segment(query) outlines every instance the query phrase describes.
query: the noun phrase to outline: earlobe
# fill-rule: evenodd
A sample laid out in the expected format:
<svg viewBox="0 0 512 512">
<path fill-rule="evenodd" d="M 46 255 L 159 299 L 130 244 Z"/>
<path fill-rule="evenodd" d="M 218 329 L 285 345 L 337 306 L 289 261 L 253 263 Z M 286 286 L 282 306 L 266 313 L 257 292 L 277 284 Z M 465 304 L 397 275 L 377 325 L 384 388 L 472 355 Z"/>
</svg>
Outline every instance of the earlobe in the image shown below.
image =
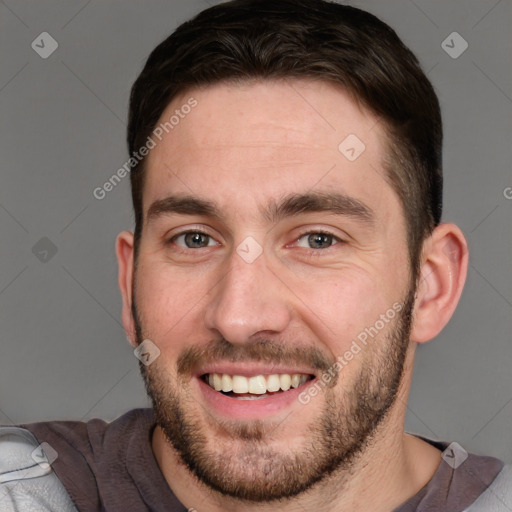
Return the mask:
<svg viewBox="0 0 512 512">
<path fill-rule="evenodd" d="M 135 325 L 132 313 L 132 295 L 134 272 L 134 238 L 133 233 L 126 231 L 122 231 L 118 236 L 116 240 L 116 254 L 119 268 L 118 275 L 118 282 L 122 298 L 122 320 L 127 338 L 131 345 L 137 347 Z"/>
<path fill-rule="evenodd" d="M 466 239 L 461 231 L 456 225 L 447 223 L 437 226 L 431 235 L 424 243 L 420 275 L 417 286 L 413 322 L 411 333 L 411 340 L 420 343 L 428 341 L 437 336 L 447 324 L 453 314 L 461 296 L 467 274 L 468 260 L 468 251 Z"/>
</svg>

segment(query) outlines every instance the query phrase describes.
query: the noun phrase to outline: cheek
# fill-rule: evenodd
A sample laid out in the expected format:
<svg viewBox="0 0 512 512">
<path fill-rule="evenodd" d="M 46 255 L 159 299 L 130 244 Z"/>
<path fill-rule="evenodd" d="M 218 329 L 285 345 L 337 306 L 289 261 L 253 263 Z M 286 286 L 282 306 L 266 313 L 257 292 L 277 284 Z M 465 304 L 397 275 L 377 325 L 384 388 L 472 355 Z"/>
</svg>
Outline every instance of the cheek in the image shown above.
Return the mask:
<svg viewBox="0 0 512 512">
<path fill-rule="evenodd" d="M 172 345 L 173 353 L 181 348 L 179 340 L 185 340 L 190 339 L 190 329 L 198 325 L 195 320 L 200 312 L 210 288 L 206 276 L 197 276 L 192 280 L 189 273 L 186 277 L 175 268 L 171 269 L 164 264 L 152 263 L 140 266 L 137 278 L 137 305 L 146 336 L 154 338 L 161 348 L 168 349 L 167 345 Z"/>
<path fill-rule="evenodd" d="M 363 272 L 346 272 L 315 280 L 314 285 L 310 283 L 297 284 L 302 287 L 300 296 L 304 298 L 304 306 L 303 313 L 325 333 L 318 338 L 323 339 L 330 339 L 331 348 L 341 350 L 363 329 L 369 325 L 373 325 L 380 315 L 392 306 L 393 301 L 389 299 L 389 291 L 384 289 L 378 279 Z"/>
</svg>

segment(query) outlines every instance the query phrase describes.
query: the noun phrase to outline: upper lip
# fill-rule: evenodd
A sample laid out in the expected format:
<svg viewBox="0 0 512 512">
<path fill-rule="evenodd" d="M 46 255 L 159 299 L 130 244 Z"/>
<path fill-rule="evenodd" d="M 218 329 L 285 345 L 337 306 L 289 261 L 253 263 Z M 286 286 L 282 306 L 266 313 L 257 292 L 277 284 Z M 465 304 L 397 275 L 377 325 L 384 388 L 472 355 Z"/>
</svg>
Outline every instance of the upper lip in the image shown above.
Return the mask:
<svg viewBox="0 0 512 512">
<path fill-rule="evenodd" d="M 241 362 L 236 363 L 228 362 L 222 362 L 207 364 L 200 368 L 196 373 L 198 377 L 207 374 L 215 373 L 220 374 L 237 375 L 249 377 L 259 375 L 286 374 L 302 374 L 315 376 L 315 370 L 309 367 L 286 366 L 274 365 L 266 363 L 250 362 Z"/>
</svg>

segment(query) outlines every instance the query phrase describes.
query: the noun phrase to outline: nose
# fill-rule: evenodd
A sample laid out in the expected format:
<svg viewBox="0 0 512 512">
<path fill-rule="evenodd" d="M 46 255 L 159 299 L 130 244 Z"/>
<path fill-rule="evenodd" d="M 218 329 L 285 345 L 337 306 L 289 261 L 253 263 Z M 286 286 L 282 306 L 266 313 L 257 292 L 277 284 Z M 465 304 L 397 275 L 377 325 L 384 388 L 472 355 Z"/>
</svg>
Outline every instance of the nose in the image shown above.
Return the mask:
<svg viewBox="0 0 512 512">
<path fill-rule="evenodd" d="M 230 257 L 225 275 L 211 292 L 210 299 L 206 307 L 204 319 L 207 329 L 217 331 L 228 341 L 234 344 L 241 344 L 250 340 L 251 336 L 264 332 L 274 334 L 284 331 L 290 322 L 292 309 L 290 299 L 290 292 L 275 272 L 268 267 L 264 253 L 251 263 L 246 261 L 234 250 Z"/>
</svg>

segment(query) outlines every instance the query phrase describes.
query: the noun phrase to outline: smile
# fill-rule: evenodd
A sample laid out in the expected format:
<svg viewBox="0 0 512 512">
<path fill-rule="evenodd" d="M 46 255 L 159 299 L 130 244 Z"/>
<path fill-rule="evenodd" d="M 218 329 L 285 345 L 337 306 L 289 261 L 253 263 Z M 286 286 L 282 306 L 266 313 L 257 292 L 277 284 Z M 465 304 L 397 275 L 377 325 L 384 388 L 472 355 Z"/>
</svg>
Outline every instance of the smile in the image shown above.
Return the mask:
<svg viewBox="0 0 512 512">
<path fill-rule="evenodd" d="M 297 388 L 313 378 L 313 376 L 308 374 L 287 374 L 289 373 L 277 374 L 246 376 L 215 373 L 210 373 L 202 375 L 202 379 L 214 390 L 236 399 L 249 400 L 268 397 L 272 394 L 286 391 Z"/>
</svg>

